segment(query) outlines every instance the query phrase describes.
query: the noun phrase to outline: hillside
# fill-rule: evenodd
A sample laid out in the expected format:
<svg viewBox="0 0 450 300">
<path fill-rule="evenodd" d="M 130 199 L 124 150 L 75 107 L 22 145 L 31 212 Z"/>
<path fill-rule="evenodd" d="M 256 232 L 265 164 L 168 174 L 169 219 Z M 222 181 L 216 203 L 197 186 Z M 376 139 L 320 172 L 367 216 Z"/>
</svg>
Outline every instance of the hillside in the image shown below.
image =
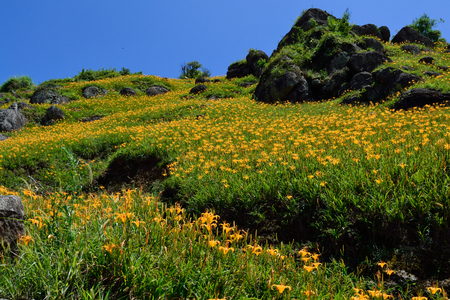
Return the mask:
<svg viewBox="0 0 450 300">
<path fill-rule="evenodd" d="M 76 240 L 76 227 L 91 221 L 82 218 L 92 209 L 94 215 L 99 244 L 109 240 L 100 234 L 117 214 L 125 214 L 109 197 L 117 195 L 121 206 L 134 207 L 149 224 L 154 218 L 166 218 L 170 213 L 156 215 L 160 202 L 183 211 L 183 218 L 194 220 L 212 210 L 223 222 L 236 225 L 254 236 L 256 229 L 260 245 L 288 247 L 294 252 L 304 248 L 320 252 L 324 263 L 342 259 L 352 274 L 373 277 L 378 268 L 376 262 L 386 261 L 395 273 L 385 281 L 394 294 L 411 296 L 409 289 L 419 292 L 432 282 L 448 289 L 450 274 L 450 192 L 449 188 L 450 140 L 449 79 L 450 56 L 447 44 L 394 43 L 374 37 L 340 32 L 317 20 L 314 27 L 297 29 L 312 22 L 300 19 L 271 56 L 257 63 L 258 74 L 251 74 L 250 59 L 232 64 L 229 70 L 245 69 L 240 78 L 215 77 L 196 83 L 194 79 L 172 79 L 146 75 L 101 71 L 84 71 L 72 78 L 50 80 L 37 86 L 12 89 L 1 96 L 1 111 L 27 118 L 26 125 L 18 130 L 3 131 L 0 143 L 0 178 L 2 194 L 17 194 L 23 198 L 29 226 L 37 237 L 58 236 L 50 225 L 33 228 L 39 219 L 72 232 L 73 236 L 63 242 L 70 244 Z M 103 283 L 119 294 L 126 285 L 118 272 Z M 341 299 L 349 297 L 358 279 L 345 277 L 346 284 Z M 155 213 L 149 216 L 131 204 L 152 206 Z M 110 227 L 111 234 L 116 234 L 115 246 L 121 243 L 121 229 Z M 269 297 L 263 292 L 252 292 L 250 287 L 246 296 Z M 70 219 L 53 223 L 58 212 Z M 323 279 L 321 291 L 325 293 L 327 279 Z M 190 238 L 189 242 L 202 240 L 198 236 Z M 257 287 L 257 279 L 248 280 Z M 157 200 L 153 208 L 149 199 Z M 292 264 L 301 259 L 292 257 Z M 0 297 L 3 290 L 0 278 Z"/>
</svg>

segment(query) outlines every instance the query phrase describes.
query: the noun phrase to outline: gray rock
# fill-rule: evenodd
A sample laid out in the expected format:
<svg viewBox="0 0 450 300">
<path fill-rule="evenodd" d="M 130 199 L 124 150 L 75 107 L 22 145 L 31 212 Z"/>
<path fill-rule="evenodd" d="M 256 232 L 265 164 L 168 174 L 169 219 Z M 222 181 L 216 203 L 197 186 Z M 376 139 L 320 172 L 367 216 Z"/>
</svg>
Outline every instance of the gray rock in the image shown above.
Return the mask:
<svg viewBox="0 0 450 300">
<path fill-rule="evenodd" d="M 190 94 L 198 94 L 203 92 L 207 90 L 207 87 L 204 85 L 198 85 L 194 87 L 190 90 Z"/>
<path fill-rule="evenodd" d="M 392 60 L 386 56 L 378 52 L 374 51 L 364 52 L 355 54 L 351 57 L 349 61 L 349 65 L 351 69 L 354 73 L 365 72 L 371 72 L 377 67 L 382 64 L 386 62 L 391 62 Z"/>
<path fill-rule="evenodd" d="M 386 26 L 382 26 L 378 28 L 382 36 L 382 41 L 385 42 L 389 42 L 390 38 L 390 31 L 388 27 Z"/>
<path fill-rule="evenodd" d="M 359 46 L 364 49 L 372 49 L 375 51 L 383 54 L 384 52 L 384 47 L 382 43 L 376 39 L 372 38 L 365 38 L 364 40 L 364 44 L 360 45 Z"/>
<path fill-rule="evenodd" d="M 99 94 L 99 90 L 98 87 L 94 86 L 88 86 L 84 88 L 83 88 L 82 92 L 82 96 L 85 98 L 91 98 L 97 96 Z"/>
<path fill-rule="evenodd" d="M 236 63 L 232 63 L 228 68 L 227 73 L 227 79 L 235 78 L 239 78 L 244 77 L 250 74 L 251 72 L 250 66 L 248 66 L 247 62 L 234 62 Z"/>
<path fill-rule="evenodd" d="M 256 50 L 254 51 L 250 51 L 246 57 L 247 64 L 250 69 L 250 73 L 254 75 L 256 77 L 260 77 L 262 73 L 263 69 L 263 67 L 259 67 L 257 63 L 261 60 L 265 60 L 267 62 L 269 58 L 268 58 L 267 54 L 260 50 Z"/>
<path fill-rule="evenodd" d="M 343 52 L 339 52 L 331 61 L 329 69 L 330 69 L 330 72 L 335 72 L 335 71 L 343 69 L 347 64 L 349 62 L 350 56 L 346 51 L 341 51 Z"/>
<path fill-rule="evenodd" d="M 431 77 L 434 77 L 441 76 L 444 74 L 437 72 L 431 71 L 427 71 L 423 73 L 425 74 L 424 75 Z"/>
<path fill-rule="evenodd" d="M 133 89 L 128 87 L 124 87 L 126 88 L 121 89 L 119 93 L 123 96 L 132 96 L 136 95 L 136 91 Z"/>
<path fill-rule="evenodd" d="M 150 86 L 146 91 L 147 96 L 152 96 L 166 93 L 170 91 L 170 90 L 164 87 L 160 86 Z"/>
<path fill-rule="evenodd" d="M 62 95 L 58 95 L 57 97 L 53 99 L 50 103 L 51 104 L 57 105 L 66 104 L 70 102 L 68 98 L 68 97 Z"/>
<path fill-rule="evenodd" d="M 354 25 L 351 30 L 352 31 L 358 35 L 361 36 L 372 36 L 376 37 L 381 40 L 383 40 L 383 37 L 377 26 L 373 24 L 367 24 L 362 26 Z"/>
<path fill-rule="evenodd" d="M 350 82 L 350 86 L 353 90 L 357 90 L 367 88 L 371 86 L 374 82 L 374 80 L 372 76 L 369 72 L 360 72 L 353 76 L 353 77 Z"/>
<path fill-rule="evenodd" d="M 401 29 L 393 38 L 391 42 L 394 43 L 415 43 L 422 44 L 428 47 L 434 47 L 434 43 L 428 38 L 414 30 L 413 28 L 406 26 Z"/>
<path fill-rule="evenodd" d="M 0 134 L 0 141 L 4 141 L 4 140 L 8 139 L 8 136 L 6 136 L 2 134 Z"/>
<path fill-rule="evenodd" d="M 196 85 L 202 83 L 207 83 L 211 82 L 211 80 L 207 78 L 197 78 L 195 81 L 195 83 Z"/>
<path fill-rule="evenodd" d="M 424 107 L 425 105 L 429 105 L 446 102 L 450 101 L 450 93 L 442 93 L 438 91 L 434 90 L 427 89 L 421 88 L 412 89 L 401 94 L 399 100 L 394 104 L 393 109 L 398 110 L 402 109 L 406 110 L 415 107 Z"/>
<path fill-rule="evenodd" d="M 25 126 L 27 122 L 27 120 L 23 114 L 18 110 L 18 106 L 16 103 L 14 106 L 13 104 L 13 109 L 4 109 L 0 110 L 0 132 L 10 132 L 14 130 L 19 130 Z"/>
<path fill-rule="evenodd" d="M 4 246 L 9 247 L 12 253 L 17 253 L 17 243 L 19 238 L 24 235 L 25 231 L 24 224 L 25 214 L 22 202 L 20 197 L 11 195 L 0 195 L 0 240 L 2 240 Z M 2 247 L 2 243 L 0 243 L 0 252 L 2 252 L 6 249 Z"/>
<path fill-rule="evenodd" d="M 295 71 L 287 71 L 280 76 L 271 75 L 263 76 L 255 91 L 255 96 L 259 102 L 274 103 L 278 101 L 285 101 L 287 100 L 295 102 L 310 101 L 310 92 L 308 84 L 302 74 L 293 68 Z"/>
<path fill-rule="evenodd" d="M 401 48 L 402 51 L 408 52 L 412 54 L 417 55 L 421 54 L 422 52 L 418 46 L 416 45 L 402 45 Z"/>
<path fill-rule="evenodd" d="M 51 101 L 59 96 L 58 92 L 52 89 L 39 89 L 34 92 L 30 100 L 31 105 L 32 104 L 39 104 L 50 103 Z"/>
<path fill-rule="evenodd" d="M 50 106 L 46 111 L 46 112 L 43 119 L 42 118 L 41 124 L 45 125 L 49 125 L 57 121 L 57 120 L 61 120 L 65 118 L 65 115 L 63 111 L 59 108 L 55 106 Z"/>
</svg>

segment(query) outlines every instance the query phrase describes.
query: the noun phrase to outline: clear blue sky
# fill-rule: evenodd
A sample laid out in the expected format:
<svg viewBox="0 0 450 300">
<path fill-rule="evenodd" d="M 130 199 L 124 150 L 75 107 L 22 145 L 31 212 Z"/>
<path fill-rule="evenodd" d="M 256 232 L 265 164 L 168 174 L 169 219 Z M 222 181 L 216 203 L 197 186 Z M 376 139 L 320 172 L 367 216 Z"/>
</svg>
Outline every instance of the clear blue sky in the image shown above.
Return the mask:
<svg viewBox="0 0 450 300">
<path fill-rule="evenodd" d="M 37 83 L 50 79 L 72 77 L 84 69 L 115 68 L 119 71 L 123 66 L 134 72 L 141 71 L 145 74 L 175 78 L 179 76 L 181 65 L 190 61 L 197 60 L 210 70 L 213 76 L 226 74 L 228 66 L 233 62 L 244 58 L 250 48 L 263 50 L 270 56 L 280 40 L 289 30 L 303 10 L 313 7 L 322 9 L 340 18 L 348 7 L 351 14 L 349 22 L 361 25 L 372 23 L 378 26 L 388 25 L 392 36 L 404 26 L 412 23 L 414 19 L 426 13 L 433 19 L 448 19 L 437 27 L 450 42 L 450 3 L 446 0 L 425 1 L 421 0 L 399 1 L 365 1 L 325 0 L 321 1 L 215 0 L 186 0 L 182 1 L 168 0 L 159 1 L 139 0 L 4 0 L 0 10 L 0 85 L 13 75 L 28 75 Z"/>
</svg>

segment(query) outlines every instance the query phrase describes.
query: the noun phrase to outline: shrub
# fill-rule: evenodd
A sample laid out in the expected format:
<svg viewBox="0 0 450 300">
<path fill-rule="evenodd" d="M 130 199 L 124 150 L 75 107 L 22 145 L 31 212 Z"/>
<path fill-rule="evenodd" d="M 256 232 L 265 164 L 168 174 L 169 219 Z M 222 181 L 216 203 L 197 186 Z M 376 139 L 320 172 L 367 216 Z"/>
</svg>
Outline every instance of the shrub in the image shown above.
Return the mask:
<svg viewBox="0 0 450 300">
<path fill-rule="evenodd" d="M 192 61 L 188 63 L 181 66 L 181 74 L 178 78 L 183 79 L 191 78 L 191 79 L 195 78 L 206 77 L 210 77 L 211 75 L 210 71 L 207 69 L 202 67 L 202 63 L 201 65 L 198 61 Z"/>
<path fill-rule="evenodd" d="M 436 42 L 440 39 L 441 35 L 441 31 L 433 29 L 435 27 L 440 23 L 444 23 L 444 20 L 441 18 L 440 20 L 432 19 L 426 14 L 424 14 L 419 18 L 414 19 L 413 23 L 409 26 L 419 33 L 429 38 L 434 42 Z"/>
<path fill-rule="evenodd" d="M 10 78 L 5 82 L 4 82 L 0 88 L 0 92 L 9 92 L 13 90 L 24 88 L 27 88 L 33 85 L 34 85 L 34 83 L 31 78 L 32 77 L 26 76 L 15 76 Z"/>
<path fill-rule="evenodd" d="M 337 19 L 331 16 L 329 16 L 327 20 L 328 22 L 328 30 L 333 31 L 331 32 L 336 32 L 345 37 L 348 36 L 350 31 L 352 27 L 349 22 L 350 14 L 348 9 L 347 8 L 341 19 Z"/>
</svg>

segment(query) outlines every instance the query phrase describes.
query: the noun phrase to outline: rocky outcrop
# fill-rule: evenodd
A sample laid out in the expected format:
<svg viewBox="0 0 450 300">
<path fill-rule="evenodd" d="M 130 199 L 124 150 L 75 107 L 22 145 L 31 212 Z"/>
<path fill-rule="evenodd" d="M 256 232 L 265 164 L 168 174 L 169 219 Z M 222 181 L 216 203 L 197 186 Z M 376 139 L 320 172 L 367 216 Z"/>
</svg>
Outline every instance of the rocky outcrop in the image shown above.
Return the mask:
<svg viewBox="0 0 450 300">
<path fill-rule="evenodd" d="M 18 107 L 17 103 L 13 103 L 8 109 L 4 109 L 0 110 L 0 132 L 10 132 L 14 130 L 19 130 L 25 126 L 27 122 L 27 120 L 23 114 L 22 114 L 18 108 Z"/>
<path fill-rule="evenodd" d="M 23 204 L 20 197 L 11 195 L 0 195 L 0 253 L 3 252 L 8 248 L 10 249 L 11 253 L 17 253 L 17 245 L 18 241 L 25 233 L 24 229 L 24 224 L 25 214 Z"/>
<path fill-rule="evenodd" d="M 428 38 L 414 30 L 413 28 L 406 26 L 401 29 L 393 38 L 391 42 L 394 43 L 415 43 L 424 45 L 428 47 L 434 47 L 434 43 Z"/>
<path fill-rule="evenodd" d="M 357 25 L 353 25 L 351 31 L 358 35 L 363 36 L 372 36 L 384 41 L 386 41 L 377 26 L 373 24 L 368 24 L 361 26 Z M 388 37 L 387 42 L 389 39 Z"/>
<path fill-rule="evenodd" d="M 398 101 L 394 104 L 393 109 L 398 110 L 402 110 L 400 109 L 407 110 L 416 107 L 423 107 L 426 105 L 431 105 L 439 103 L 446 103 L 450 101 L 450 93 L 443 93 L 435 90 L 420 88 L 415 88 L 417 89 L 412 89 L 401 94 Z"/>
<path fill-rule="evenodd" d="M 392 60 L 386 56 L 378 52 L 374 51 L 367 51 L 369 52 L 358 53 L 352 56 L 349 61 L 349 66 L 351 70 L 355 73 L 364 72 L 370 72 L 380 65 L 386 62 L 391 62 Z"/>
<path fill-rule="evenodd" d="M 153 96 L 161 94 L 164 94 L 170 91 L 170 90 L 166 88 L 161 86 L 155 86 L 157 85 L 149 87 L 146 91 L 145 90 L 147 96 Z"/>
<path fill-rule="evenodd" d="M 49 103 L 60 96 L 60 95 L 55 89 L 47 88 L 39 88 L 37 89 L 36 89 L 31 98 L 30 101 L 31 104 L 40 104 Z"/>
</svg>

